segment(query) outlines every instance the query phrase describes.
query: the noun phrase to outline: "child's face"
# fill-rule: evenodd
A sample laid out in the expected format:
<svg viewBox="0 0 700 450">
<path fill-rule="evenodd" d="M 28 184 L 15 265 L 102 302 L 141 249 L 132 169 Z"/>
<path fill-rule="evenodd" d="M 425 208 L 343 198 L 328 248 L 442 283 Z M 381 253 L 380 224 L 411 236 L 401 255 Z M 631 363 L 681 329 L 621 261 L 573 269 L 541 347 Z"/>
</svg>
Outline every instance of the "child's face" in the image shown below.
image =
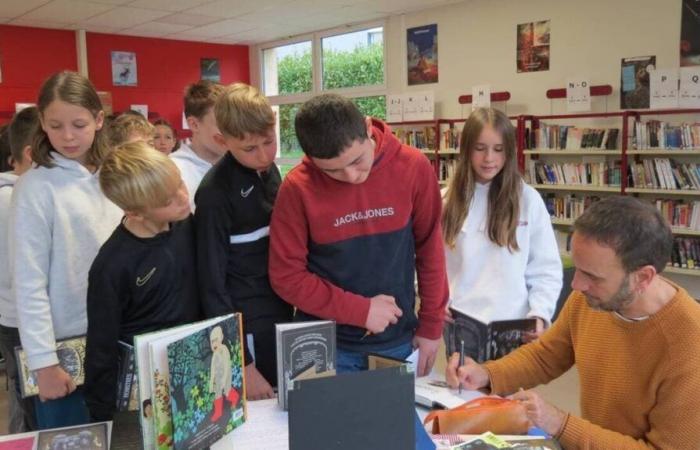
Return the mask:
<svg viewBox="0 0 700 450">
<path fill-rule="evenodd" d="M 274 162 L 277 152 L 277 142 L 275 130 L 272 127 L 268 132 L 263 135 L 257 135 L 246 133 L 242 139 L 229 136 L 224 136 L 220 135 L 218 138 L 240 164 L 248 168 L 261 172 L 266 171 Z"/>
<path fill-rule="evenodd" d="M 480 183 L 487 183 L 497 176 L 504 167 L 506 154 L 502 136 L 489 125 L 485 125 L 479 137 L 472 150 L 470 158 L 476 181 Z"/>
<path fill-rule="evenodd" d="M 102 128 L 104 115 L 101 110 L 96 118 L 84 107 L 75 105 L 59 100 L 55 100 L 48 105 L 42 114 L 41 123 L 42 128 L 46 133 L 53 148 L 66 158 L 85 164 L 87 158 L 87 154 L 93 143 L 96 131 Z"/>
<path fill-rule="evenodd" d="M 221 144 L 217 141 L 216 136 L 221 134 L 217 125 L 213 108 L 210 108 L 206 114 L 200 119 L 193 117 L 190 122 L 190 127 L 193 134 L 192 141 L 198 143 L 195 145 L 201 146 L 208 154 L 223 156 L 226 151 L 226 147 Z"/>
<path fill-rule="evenodd" d="M 172 131 L 169 127 L 162 125 L 155 125 L 154 143 L 154 147 L 161 152 L 165 154 L 170 154 L 175 146 L 175 138 Z"/>
<path fill-rule="evenodd" d="M 144 218 L 158 224 L 164 224 L 184 220 L 190 213 L 190 207 L 188 191 L 183 181 L 180 178 L 180 183 L 178 187 L 172 195 L 167 204 L 163 206 L 155 208 L 148 208 L 140 213 Z"/>
<path fill-rule="evenodd" d="M 374 162 L 376 142 L 372 139 L 372 123 L 370 117 L 366 118 L 367 136 L 364 140 L 357 139 L 349 146 L 344 149 L 337 157 L 328 159 L 310 158 L 315 165 L 328 176 L 339 181 L 352 184 L 360 184 L 366 181 L 369 176 L 371 170 Z"/>
</svg>

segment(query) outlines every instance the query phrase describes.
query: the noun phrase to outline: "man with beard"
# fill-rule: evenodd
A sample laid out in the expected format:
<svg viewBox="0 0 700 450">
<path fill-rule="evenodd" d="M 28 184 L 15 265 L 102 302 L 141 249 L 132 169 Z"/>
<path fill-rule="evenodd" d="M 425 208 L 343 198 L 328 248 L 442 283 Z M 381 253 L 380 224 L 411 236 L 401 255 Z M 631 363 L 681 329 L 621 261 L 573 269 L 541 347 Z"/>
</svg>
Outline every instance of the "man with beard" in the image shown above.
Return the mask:
<svg viewBox="0 0 700 450">
<path fill-rule="evenodd" d="M 522 402 L 531 423 L 557 438 L 565 449 L 697 449 L 700 442 L 700 415 L 697 411 L 696 400 L 700 387 L 700 306 L 684 289 L 659 275 L 670 259 L 673 237 L 665 220 L 652 205 L 631 197 L 617 196 L 594 203 L 575 223 L 571 244 L 572 257 L 576 270 L 572 284 L 573 291 L 556 322 L 539 340 L 520 348 L 506 357 L 480 365 L 469 359 L 458 368 L 458 355 L 452 355 L 445 375 L 449 384 L 470 389 L 490 388 L 492 394 L 513 394 L 512 398 Z M 536 392 L 526 389 L 551 381 L 570 369 L 575 362 L 580 376 L 582 418 L 569 414 L 544 401 Z"/>
</svg>

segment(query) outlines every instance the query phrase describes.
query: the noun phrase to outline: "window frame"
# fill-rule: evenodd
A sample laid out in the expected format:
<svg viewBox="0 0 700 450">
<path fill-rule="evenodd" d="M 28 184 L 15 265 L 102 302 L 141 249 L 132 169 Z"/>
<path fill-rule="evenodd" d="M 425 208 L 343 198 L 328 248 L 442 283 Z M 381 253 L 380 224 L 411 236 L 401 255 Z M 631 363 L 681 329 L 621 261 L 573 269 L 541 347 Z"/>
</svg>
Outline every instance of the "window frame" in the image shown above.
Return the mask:
<svg viewBox="0 0 700 450">
<path fill-rule="evenodd" d="M 259 82 L 260 88 L 272 106 L 278 106 L 291 104 L 302 103 L 322 93 L 336 93 L 351 98 L 379 96 L 388 96 L 387 81 L 387 46 L 386 39 L 387 20 L 376 20 L 352 25 L 338 27 L 268 42 L 260 44 L 257 48 Z M 383 42 L 383 83 L 379 84 L 341 88 L 323 89 L 323 62 L 322 39 L 380 27 L 382 28 Z M 312 61 L 312 90 L 308 92 L 289 94 L 268 95 L 264 92 L 265 86 L 265 65 L 264 52 L 277 47 L 301 43 L 311 41 Z M 282 158 L 280 143 L 279 119 L 276 124 L 278 144 L 278 152 L 276 160 Z"/>
</svg>

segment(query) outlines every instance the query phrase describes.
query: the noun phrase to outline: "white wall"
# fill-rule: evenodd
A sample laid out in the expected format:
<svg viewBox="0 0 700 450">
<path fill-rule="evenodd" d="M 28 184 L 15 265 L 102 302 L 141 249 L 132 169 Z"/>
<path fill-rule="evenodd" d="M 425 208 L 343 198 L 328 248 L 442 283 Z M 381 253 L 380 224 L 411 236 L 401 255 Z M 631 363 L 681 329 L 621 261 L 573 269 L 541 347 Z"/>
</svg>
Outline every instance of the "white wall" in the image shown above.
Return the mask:
<svg viewBox="0 0 700 450">
<path fill-rule="evenodd" d="M 511 99 L 506 106 L 508 114 L 565 112 L 562 100 L 552 103 L 544 96 L 547 89 L 564 87 L 566 79 L 572 76 L 587 76 L 592 84 L 610 84 L 615 91 L 608 101 L 608 110 L 619 110 L 620 61 L 624 57 L 656 55 L 658 68 L 677 67 L 679 63 L 681 0 L 516 0 L 469 0 L 459 4 L 389 18 L 385 33 L 388 50 L 388 92 L 392 94 L 427 89 L 435 90 L 440 117 L 453 118 L 468 114 L 469 107 L 462 108 L 457 101 L 458 95 L 471 94 L 472 85 L 490 84 L 492 91 L 510 91 Z M 408 87 L 406 81 L 405 45 L 407 28 L 433 23 L 438 24 L 439 83 Z M 550 71 L 518 74 L 516 68 L 516 24 L 550 19 L 551 30 Z M 592 107 L 597 111 L 605 111 L 605 103 L 598 99 Z"/>
</svg>

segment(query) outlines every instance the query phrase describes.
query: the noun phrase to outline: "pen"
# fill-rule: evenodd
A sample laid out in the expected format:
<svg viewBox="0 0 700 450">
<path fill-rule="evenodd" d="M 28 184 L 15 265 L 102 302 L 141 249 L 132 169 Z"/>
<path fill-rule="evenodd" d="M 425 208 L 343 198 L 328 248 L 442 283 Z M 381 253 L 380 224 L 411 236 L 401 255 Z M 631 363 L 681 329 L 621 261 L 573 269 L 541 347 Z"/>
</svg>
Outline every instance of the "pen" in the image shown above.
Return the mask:
<svg viewBox="0 0 700 450">
<path fill-rule="evenodd" d="M 372 334 L 368 329 L 364 334 L 360 340 L 364 340 L 367 337 Z"/>
<path fill-rule="evenodd" d="M 464 346 L 464 340 L 460 340 L 460 348 L 459 367 L 460 367 L 464 365 L 464 359 L 465 355 Z M 462 392 L 462 384 L 460 380 L 458 388 L 458 393 L 461 394 Z"/>
</svg>

